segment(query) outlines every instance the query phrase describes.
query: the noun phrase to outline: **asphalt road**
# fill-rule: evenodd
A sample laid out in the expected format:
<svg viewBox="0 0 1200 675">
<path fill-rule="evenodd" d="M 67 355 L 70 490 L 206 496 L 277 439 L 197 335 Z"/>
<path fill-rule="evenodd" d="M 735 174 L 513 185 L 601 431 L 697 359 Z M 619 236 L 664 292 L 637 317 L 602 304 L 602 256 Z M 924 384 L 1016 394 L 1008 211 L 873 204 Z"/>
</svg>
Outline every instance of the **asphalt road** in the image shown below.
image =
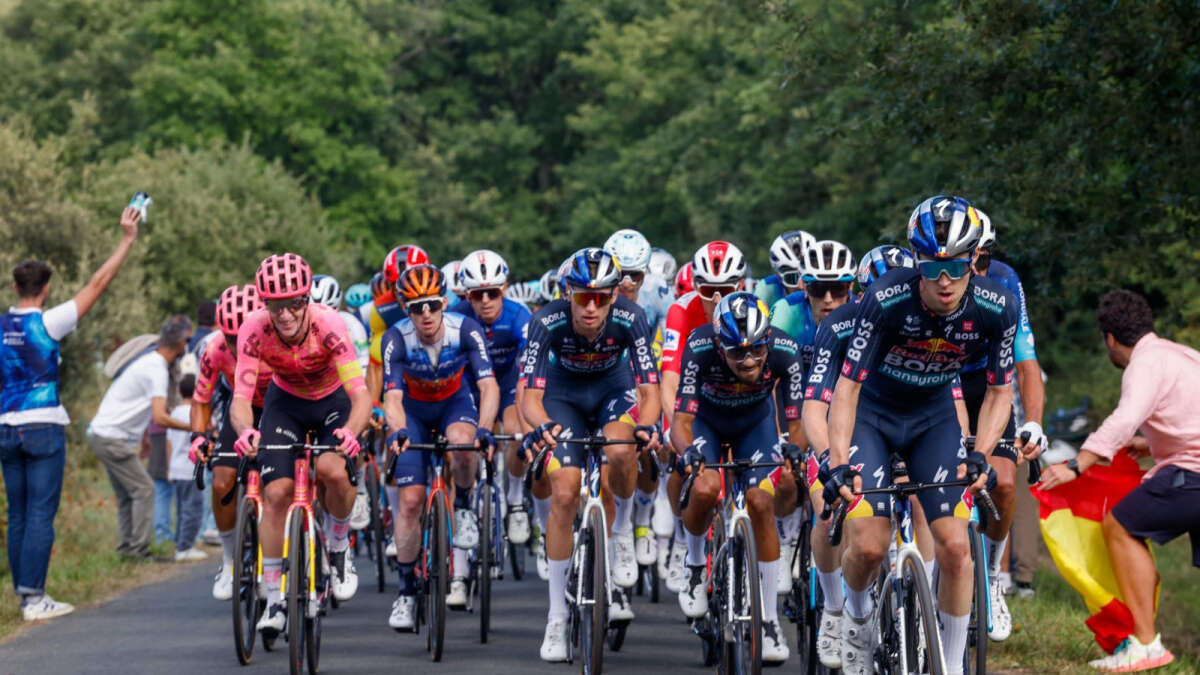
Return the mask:
<svg viewBox="0 0 1200 675">
<path fill-rule="evenodd" d="M 29 630 L 0 645 L 0 674 L 111 673 L 125 675 L 132 673 L 286 673 L 286 643 L 281 637 L 274 652 L 264 652 L 259 643 L 251 665 L 240 668 L 234 652 L 230 605 L 210 598 L 213 565 L 201 563 L 181 576 L 137 589 L 105 604 L 80 611 Z M 451 612 L 447 617 L 445 654 L 441 663 L 430 662 L 422 635 L 396 633 L 386 626 L 396 582 L 390 578 L 385 594 L 375 590 L 373 569 L 364 555 L 359 560 L 361 585 L 356 597 L 326 617 L 320 667 L 322 673 L 477 673 L 489 675 L 548 673 L 562 675 L 578 671 L 580 665 L 546 664 L 538 658 L 547 604 L 546 585 L 536 575 L 532 558 L 528 562 L 528 575 L 520 582 L 508 576 L 494 585 L 492 630 L 488 645 L 479 643 L 479 617 L 465 612 Z M 701 672 L 699 640 L 689 632 L 673 596 L 663 590 L 661 604 L 652 604 L 644 597 L 634 598 L 636 616 L 620 653 L 607 652 L 605 659 L 606 672 Z"/>
</svg>

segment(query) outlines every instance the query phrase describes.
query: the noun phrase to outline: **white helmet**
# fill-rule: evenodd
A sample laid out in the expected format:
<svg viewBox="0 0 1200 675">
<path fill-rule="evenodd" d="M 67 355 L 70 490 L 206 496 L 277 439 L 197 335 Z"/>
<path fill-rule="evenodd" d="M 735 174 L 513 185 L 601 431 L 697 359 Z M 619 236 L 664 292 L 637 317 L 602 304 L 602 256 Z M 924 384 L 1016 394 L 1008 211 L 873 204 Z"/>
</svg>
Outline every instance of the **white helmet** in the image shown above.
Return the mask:
<svg viewBox="0 0 1200 675">
<path fill-rule="evenodd" d="M 466 291 L 479 288 L 501 287 L 507 282 L 508 266 L 502 257 L 496 252 L 485 249 L 470 252 L 462 261 L 459 270 L 461 283 Z"/>
<path fill-rule="evenodd" d="M 466 290 L 463 286 L 460 275 L 461 264 L 460 261 L 455 260 L 444 265 L 441 270 L 446 281 L 447 291 L 456 296 L 460 296 L 465 295 Z"/>
<path fill-rule="evenodd" d="M 515 282 L 509 285 L 506 291 L 506 297 L 511 300 L 518 302 L 528 307 L 544 304 L 539 291 L 539 281 Z"/>
<path fill-rule="evenodd" d="M 708 284 L 729 284 L 743 281 L 748 273 L 747 265 L 743 253 L 730 242 L 718 240 L 708 243 L 697 250 L 693 258 L 693 276 L 695 285 Z"/>
<path fill-rule="evenodd" d="M 802 278 L 806 281 L 842 281 L 849 282 L 854 280 L 856 271 L 856 263 L 849 248 L 842 243 L 830 240 L 821 240 L 808 247 L 805 253 L 805 264 Z"/>
<path fill-rule="evenodd" d="M 976 213 L 980 219 L 982 230 L 982 234 L 976 248 L 979 249 L 989 249 L 995 246 L 996 242 L 996 233 L 989 216 L 985 214 L 982 210 L 976 208 Z"/>
<path fill-rule="evenodd" d="M 791 230 L 778 235 L 771 244 L 769 258 L 771 266 L 778 275 L 786 272 L 803 272 L 805 251 L 817 241 L 810 233 L 798 230 Z"/>
<path fill-rule="evenodd" d="M 328 306 L 334 309 L 339 309 L 342 299 L 342 293 L 339 282 L 333 277 L 328 275 L 319 274 L 313 276 L 310 291 L 310 301 Z"/>
<path fill-rule="evenodd" d="M 550 269 L 539 278 L 538 287 L 543 303 L 553 301 L 555 292 L 558 286 L 559 269 Z"/>
<path fill-rule="evenodd" d="M 672 255 L 667 251 L 661 248 L 655 247 L 651 249 L 651 257 L 649 265 L 649 271 L 660 276 L 665 279 L 670 280 L 674 278 L 678 270 L 678 264 Z"/>
<path fill-rule="evenodd" d="M 631 229 L 621 229 L 614 233 L 608 238 L 603 247 L 615 258 L 623 271 L 644 272 L 649 268 L 652 256 L 652 249 L 647 239 L 640 233 Z"/>
</svg>

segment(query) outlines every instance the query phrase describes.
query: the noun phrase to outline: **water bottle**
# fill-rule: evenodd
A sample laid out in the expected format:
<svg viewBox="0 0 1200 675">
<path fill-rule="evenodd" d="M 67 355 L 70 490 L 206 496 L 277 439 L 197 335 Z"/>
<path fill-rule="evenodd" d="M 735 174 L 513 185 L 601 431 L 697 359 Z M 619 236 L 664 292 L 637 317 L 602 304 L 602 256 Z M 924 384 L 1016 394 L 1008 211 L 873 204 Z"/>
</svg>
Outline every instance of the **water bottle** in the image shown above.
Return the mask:
<svg viewBox="0 0 1200 675">
<path fill-rule="evenodd" d="M 147 222 L 148 216 L 147 209 L 153 202 L 149 195 L 143 191 L 136 191 L 129 203 L 129 207 L 137 209 L 140 213 L 142 223 Z"/>
</svg>

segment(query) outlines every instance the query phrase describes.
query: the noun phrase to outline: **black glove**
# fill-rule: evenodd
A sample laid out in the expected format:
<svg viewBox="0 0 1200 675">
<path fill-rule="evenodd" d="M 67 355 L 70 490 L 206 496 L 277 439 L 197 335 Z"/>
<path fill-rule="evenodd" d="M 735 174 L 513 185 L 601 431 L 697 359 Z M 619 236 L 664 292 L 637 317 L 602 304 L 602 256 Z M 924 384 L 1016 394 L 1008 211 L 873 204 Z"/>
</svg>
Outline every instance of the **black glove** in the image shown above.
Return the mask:
<svg viewBox="0 0 1200 675">
<path fill-rule="evenodd" d="M 484 449 L 494 448 L 496 443 L 492 431 L 482 427 L 478 427 L 476 437 L 477 441 L 482 441 L 481 448 Z"/>
<path fill-rule="evenodd" d="M 638 433 L 645 433 L 647 437 L 645 443 L 652 442 L 657 435 L 660 440 L 662 435 L 657 424 L 652 425 L 639 425 L 634 428 L 634 434 L 636 439 Z"/>
<path fill-rule="evenodd" d="M 535 444 L 541 440 L 536 431 L 532 431 L 522 436 L 521 449 L 532 453 L 536 453 Z"/>
<path fill-rule="evenodd" d="M 961 463 L 966 465 L 968 479 L 974 481 L 981 475 L 987 474 L 986 489 L 990 491 L 996 487 L 997 481 L 997 477 L 994 470 L 987 461 L 986 456 L 982 453 L 975 451 L 971 451 Z"/>
<path fill-rule="evenodd" d="M 800 447 L 792 443 L 781 443 L 780 450 L 785 459 L 796 467 L 803 467 L 805 463 L 805 453 Z"/>
<path fill-rule="evenodd" d="M 682 464 L 686 467 L 690 466 L 694 467 L 704 463 L 705 460 L 704 455 L 700 450 L 693 445 L 689 445 L 681 457 Z"/>
<path fill-rule="evenodd" d="M 835 502 L 841 499 L 840 488 L 846 487 L 853 491 L 853 479 L 859 475 L 858 471 L 852 468 L 847 464 L 843 464 L 838 466 L 830 468 L 828 472 L 828 480 L 824 480 L 823 497 L 827 505 Z"/>
<path fill-rule="evenodd" d="M 535 437 L 535 443 L 539 443 L 542 442 L 545 435 L 549 435 L 553 436 L 553 428 L 559 425 L 551 419 L 535 428 L 532 433 Z"/>
</svg>

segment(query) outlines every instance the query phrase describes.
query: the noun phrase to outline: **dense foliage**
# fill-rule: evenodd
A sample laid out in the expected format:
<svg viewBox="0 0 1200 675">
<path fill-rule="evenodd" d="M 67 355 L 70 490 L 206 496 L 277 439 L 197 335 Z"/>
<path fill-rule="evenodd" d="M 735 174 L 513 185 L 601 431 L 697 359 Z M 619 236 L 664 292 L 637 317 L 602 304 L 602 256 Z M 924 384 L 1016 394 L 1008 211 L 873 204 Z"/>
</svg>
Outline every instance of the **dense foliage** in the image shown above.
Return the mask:
<svg viewBox="0 0 1200 675">
<path fill-rule="evenodd" d="M 766 246 L 775 233 L 798 226 L 861 251 L 880 240 L 899 240 L 912 205 L 937 190 L 962 194 L 986 210 L 999 227 L 1001 253 L 1024 277 L 1052 395 L 1060 402 L 1117 378 L 1100 351 L 1091 312 L 1097 295 L 1117 285 L 1149 293 L 1163 333 L 1200 344 L 1200 282 L 1196 278 L 1200 225 L 1197 94 L 1200 89 L 1200 6 L 1182 2 L 914 2 L 651 0 L 408 1 L 396 0 L 23 0 L 0 19 L 0 139 L 4 180 L 0 226 L 12 246 L 1 263 L 36 254 L 54 261 L 70 289 L 107 253 L 116 213 L 133 189 L 147 189 L 157 200 L 147 240 L 102 309 L 105 325 L 142 328 L 245 275 L 262 252 L 286 246 L 313 258 L 322 269 L 366 277 L 392 244 L 416 240 L 442 261 L 479 245 L 498 248 L 522 277 L 533 278 L 575 248 L 629 225 L 682 257 L 707 238 L 727 237 L 749 251 L 757 274 L 767 274 Z M 1111 386 L 1095 398 L 1111 403 Z"/>
</svg>

